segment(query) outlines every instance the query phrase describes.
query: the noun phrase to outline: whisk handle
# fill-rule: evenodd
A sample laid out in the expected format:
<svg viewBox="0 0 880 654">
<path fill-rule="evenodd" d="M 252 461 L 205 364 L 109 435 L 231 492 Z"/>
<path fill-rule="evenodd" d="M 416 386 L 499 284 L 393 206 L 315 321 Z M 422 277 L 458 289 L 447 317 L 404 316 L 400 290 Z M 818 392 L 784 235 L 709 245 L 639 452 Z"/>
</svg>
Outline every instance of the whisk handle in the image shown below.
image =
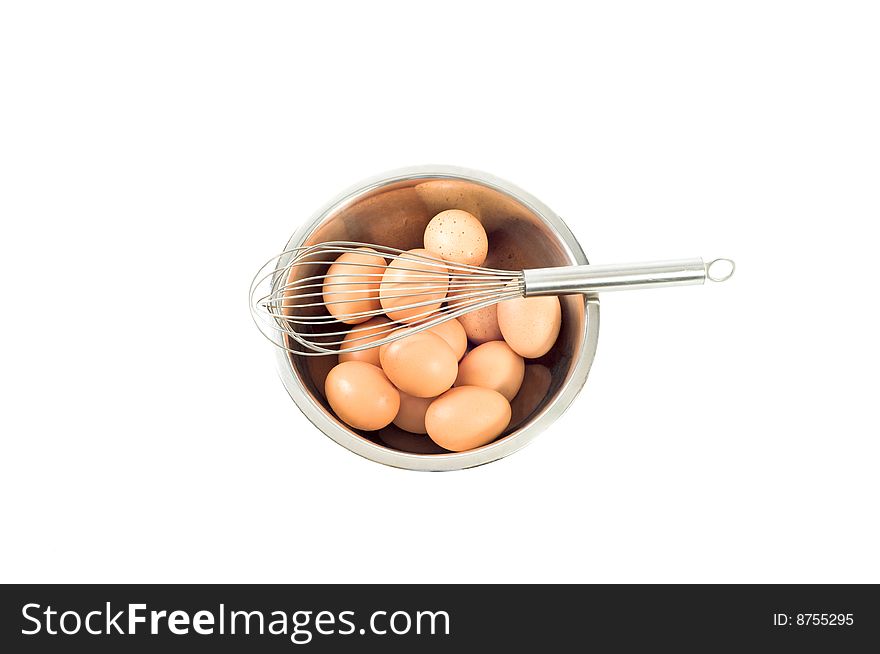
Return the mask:
<svg viewBox="0 0 880 654">
<path fill-rule="evenodd" d="M 641 289 L 646 288 L 704 284 L 706 279 L 719 282 L 728 279 L 733 274 L 734 264 L 730 259 L 715 259 L 707 264 L 700 258 L 623 264 L 573 266 L 524 270 L 524 296 L 556 295 Z M 716 267 L 716 273 L 712 273 L 712 267 Z"/>
</svg>

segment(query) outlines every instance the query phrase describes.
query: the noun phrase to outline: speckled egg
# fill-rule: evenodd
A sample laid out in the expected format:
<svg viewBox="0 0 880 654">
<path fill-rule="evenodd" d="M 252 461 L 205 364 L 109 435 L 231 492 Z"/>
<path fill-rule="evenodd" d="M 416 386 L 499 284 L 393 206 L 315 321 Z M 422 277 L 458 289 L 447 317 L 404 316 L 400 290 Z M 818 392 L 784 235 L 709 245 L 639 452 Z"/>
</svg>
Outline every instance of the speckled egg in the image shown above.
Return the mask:
<svg viewBox="0 0 880 654">
<path fill-rule="evenodd" d="M 447 261 L 476 266 L 482 265 L 488 253 L 488 238 L 485 230 L 479 220 L 468 212 L 457 209 L 450 209 L 439 213 L 427 225 L 424 236 L 425 249 L 430 253 Z"/>
</svg>

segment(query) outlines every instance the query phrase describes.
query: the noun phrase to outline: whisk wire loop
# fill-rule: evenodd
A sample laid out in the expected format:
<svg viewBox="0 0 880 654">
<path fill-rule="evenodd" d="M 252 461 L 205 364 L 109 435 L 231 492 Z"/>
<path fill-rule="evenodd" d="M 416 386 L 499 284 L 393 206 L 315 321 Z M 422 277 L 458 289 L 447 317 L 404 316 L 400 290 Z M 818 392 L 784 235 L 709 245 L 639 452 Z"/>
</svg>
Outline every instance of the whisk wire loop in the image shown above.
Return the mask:
<svg viewBox="0 0 880 654">
<path fill-rule="evenodd" d="M 345 241 L 333 241 L 287 250 L 270 259 L 257 273 L 250 287 L 250 307 L 253 318 L 263 334 L 276 345 L 293 354 L 305 356 L 320 356 L 370 349 L 435 327 L 449 320 L 523 294 L 523 272 L 478 267 L 384 246 Z M 406 317 L 405 321 L 390 321 L 386 324 L 363 326 L 366 320 L 389 313 Z M 362 259 L 346 257 L 345 272 L 328 272 L 341 255 L 350 253 L 364 255 Z M 387 270 L 394 268 L 393 281 L 385 286 L 381 284 Z M 384 265 L 365 259 L 370 255 L 383 257 Z"/>
</svg>

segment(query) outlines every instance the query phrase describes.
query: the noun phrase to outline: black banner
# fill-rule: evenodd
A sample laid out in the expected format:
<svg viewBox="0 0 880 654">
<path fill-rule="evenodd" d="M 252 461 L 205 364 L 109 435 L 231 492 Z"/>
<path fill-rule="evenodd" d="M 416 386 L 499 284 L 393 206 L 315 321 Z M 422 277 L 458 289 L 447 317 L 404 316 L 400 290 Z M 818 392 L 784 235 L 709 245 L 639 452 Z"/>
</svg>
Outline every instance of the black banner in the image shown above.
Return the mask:
<svg viewBox="0 0 880 654">
<path fill-rule="evenodd" d="M 336 652 L 378 648 L 388 652 L 451 651 L 490 643 L 493 651 L 509 647 L 517 651 L 585 651 L 595 648 L 629 651 L 647 644 L 674 651 L 712 651 L 734 647 L 746 651 L 859 651 L 880 646 L 880 594 L 876 585 L 509 585 L 478 586 L 454 585 L 10 585 L 2 587 L 0 652 L 87 651 L 91 652 L 158 651 Z"/>
</svg>

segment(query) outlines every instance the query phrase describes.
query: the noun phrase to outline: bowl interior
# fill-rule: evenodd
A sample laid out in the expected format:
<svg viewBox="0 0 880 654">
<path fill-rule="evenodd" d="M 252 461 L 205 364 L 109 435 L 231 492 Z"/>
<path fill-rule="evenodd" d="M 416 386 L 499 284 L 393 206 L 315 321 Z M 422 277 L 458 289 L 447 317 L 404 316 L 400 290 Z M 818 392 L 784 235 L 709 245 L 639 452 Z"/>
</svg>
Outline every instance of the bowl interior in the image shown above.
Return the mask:
<svg viewBox="0 0 880 654">
<path fill-rule="evenodd" d="M 463 209 L 475 215 L 486 229 L 489 240 L 489 255 L 485 266 L 512 270 L 528 268 L 571 265 L 575 263 L 565 243 L 555 229 L 525 203 L 501 190 L 477 181 L 437 176 L 402 180 L 378 185 L 332 207 L 304 240 L 303 246 L 338 240 L 380 244 L 404 250 L 423 247 L 423 231 L 433 216 L 446 209 Z M 585 316 L 583 297 L 577 296 L 562 297 L 562 329 L 555 346 L 540 359 L 527 360 L 526 376 L 521 390 L 511 404 L 513 415 L 510 426 L 498 440 L 507 438 L 528 426 L 554 399 L 569 377 L 582 347 Z M 340 427 L 381 447 L 426 456 L 448 453 L 424 436 L 410 434 L 391 425 L 375 433 L 355 430 L 336 419 L 324 396 L 324 381 L 329 371 L 337 362 L 335 356 L 303 357 L 290 355 L 291 366 L 304 388 Z M 303 274 L 322 274 L 325 270 L 305 270 Z"/>
</svg>

